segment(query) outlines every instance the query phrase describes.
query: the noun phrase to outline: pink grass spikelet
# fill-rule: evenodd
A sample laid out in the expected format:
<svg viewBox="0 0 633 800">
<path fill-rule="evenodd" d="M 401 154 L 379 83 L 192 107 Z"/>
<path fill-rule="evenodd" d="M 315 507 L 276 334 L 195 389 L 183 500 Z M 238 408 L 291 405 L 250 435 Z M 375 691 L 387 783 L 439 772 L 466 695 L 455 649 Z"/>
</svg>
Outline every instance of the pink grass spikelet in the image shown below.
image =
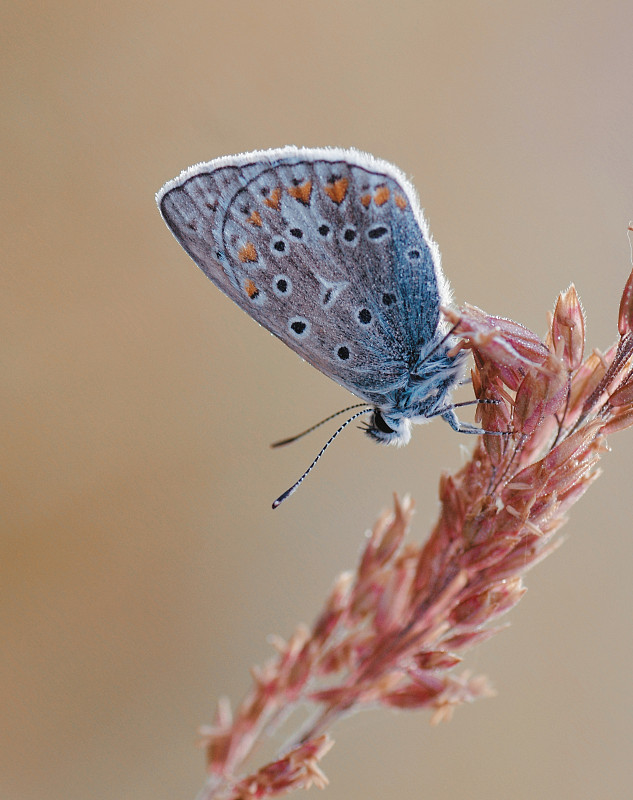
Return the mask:
<svg viewBox="0 0 633 800">
<path fill-rule="evenodd" d="M 472 351 L 474 366 L 472 377 L 476 398 L 496 401 L 478 405 L 477 418 L 484 429 L 506 434 L 479 436 L 469 461 L 453 474 L 439 477 L 440 514 L 427 540 L 421 545 L 407 539 L 414 511 L 411 499 L 395 497 L 393 511 L 381 514 L 370 533 L 355 570 L 341 574 L 311 629 L 300 625 L 288 641 L 273 639 L 277 655 L 253 673 L 253 686 L 232 715 L 227 700 L 220 701 L 213 726 L 202 730 L 209 776 L 199 800 L 240 800 L 275 797 L 297 789 L 327 784 L 319 763 L 332 744 L 328 730 L 345 715 L 376 705 L 411 710 L 429 708 L 433 724 L 450 719 L 458 705 L 493 694 L 486 677 L 454 672 L 465 651 L 503 629 L 491 625 L 518 603 L 526 591 L 522 576 L 561 543 L 556 536 L 572 506 L 599 475 L 599 461 L 607 450 L 605 436 L 633 425 L 633 272 L 626 283 L 617 320 L 620 340 L 603 354 L 593 351 L 585 360 L 585 318 L 573 285 L 558 297 L 544 342 L 517 322 L 488 315 L 473 306 L 444 311 L 460 340 L 458 348 Z M 299 707 L 309 707 L 312 716 L 290 739 L 276 760 L 245 776 L 244 763 L 258 743 Z"/>
</svg>

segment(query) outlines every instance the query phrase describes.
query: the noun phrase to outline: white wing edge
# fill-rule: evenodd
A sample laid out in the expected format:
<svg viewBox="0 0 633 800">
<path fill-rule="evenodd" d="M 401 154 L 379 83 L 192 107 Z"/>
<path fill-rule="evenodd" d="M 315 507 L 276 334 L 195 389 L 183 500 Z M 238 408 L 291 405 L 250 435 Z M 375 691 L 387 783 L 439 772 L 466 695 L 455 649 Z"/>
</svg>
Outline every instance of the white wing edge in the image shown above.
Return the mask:
<svg viewBox="0 0 633 800">
<path fill-rule="evenodd" d="M 399 183 L 407 197 L 416 219 L 431 250 L 435 267 L 441 305 L 449 306 L 452 301 L 451 289 L 441 267 L 441 255 L 437 244 L 430 234 L 429 227 L 420 204 L 418 194 L 413 184 L 399 168 L 387 161 L 355 148 L 346 149 L 333 147 L 316 148 L 298 147 L 289 145 L 280 148 L 251 151 L 239 154 L 219 157 L 210 161 L 197 163 L 182 171 L 179 176 L 167 182 L 156 194 L 156 202 L 160 211 L 162 198 L 171 190 L 178 187 L 191 178 L 203 173 L 212 172 L 218 168 L 230 166 L 240 166 L 257 162 L 273 162 L 280 159 L 291 158 L 302 158 L 308 161 L 321 160 L 334 162 L 342 161 L 383 174 Z"/>
</svg>

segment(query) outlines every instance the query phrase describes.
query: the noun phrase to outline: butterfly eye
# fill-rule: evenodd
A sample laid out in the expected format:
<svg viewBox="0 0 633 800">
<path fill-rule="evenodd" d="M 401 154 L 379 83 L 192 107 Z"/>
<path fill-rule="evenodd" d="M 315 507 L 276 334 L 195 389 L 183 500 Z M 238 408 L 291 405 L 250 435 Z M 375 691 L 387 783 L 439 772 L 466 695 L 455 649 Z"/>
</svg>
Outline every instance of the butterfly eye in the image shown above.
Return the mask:
<svg viewBox="0 0 633 800">
<path fill-rule="evenodd" d="M 279 255 L 284 253 L 286 251 L 287 247 L 285 240 L 281 238 L 273 239 L 271 252 L 275 255 Z"/>
<path fill-rule="evenodd" d="M 420 256 L 420 251 L 416 249 L 411 249 L 408 253 L 408 257 L 413 260 L 417 260 Z"/>
<path fill-rule="evenodd" d="M 386 434 L 393 434 L 394 430 L 388 425 L 379 409 L 376 409 L 373 414 L 373 424 L 381 433 Z"/>
<path fill-rule="evenodd" d="M 372 315 L 368 308 L 362 308 L 358 313 L 357 317 L 359 322 L 364 325 L 368 325 L 372 319 Z"/>
<path fill-rule="evenodd" d="M 382 296 L 382 302 L 384 306 L 390 306 L 396 304 L 396 298 L 395 294 L 391 293 L 384 293 Z"/>
<path fill-rule="evenodd" d="M 329 226 L 325 224 L 321 224 L 318 228 L 318 232 L 321 236 L 326 237 L 330 232 L 330 228 Z"/>
<path fill-rule="evenodd" d="M 291 228 L 289 232 L 292 236 L 300 240 L 303 236 L 303 231 L 299 228 L 294 227 L 296 228 Z"/>
<path fill-rule="evenodd" d="M 336 351 L 336 355 L 340 360 L 345 361 L 350 358 L 350 352 L 348 347 L 343 345 L 339 347 Z"/>
</svg>

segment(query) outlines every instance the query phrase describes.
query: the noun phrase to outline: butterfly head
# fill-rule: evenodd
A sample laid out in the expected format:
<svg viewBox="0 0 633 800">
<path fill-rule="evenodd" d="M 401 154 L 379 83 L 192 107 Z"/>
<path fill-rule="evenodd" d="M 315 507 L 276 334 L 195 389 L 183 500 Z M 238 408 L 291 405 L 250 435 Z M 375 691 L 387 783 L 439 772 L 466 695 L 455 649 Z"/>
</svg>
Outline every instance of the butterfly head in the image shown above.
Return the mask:
<svg viewBox="0 0 633 800">
<path fill-rule="evenodd" d="M 400 414 L 389 414 L 376 407 L 372 413 L 368 423 L 365 428 L 365 432 L 371 439 L 382 444 L 389 444 L 397 446 L 401 446 L 405 445 L 410 441 L 411 435 L 411 421 Z"/>
</svg>

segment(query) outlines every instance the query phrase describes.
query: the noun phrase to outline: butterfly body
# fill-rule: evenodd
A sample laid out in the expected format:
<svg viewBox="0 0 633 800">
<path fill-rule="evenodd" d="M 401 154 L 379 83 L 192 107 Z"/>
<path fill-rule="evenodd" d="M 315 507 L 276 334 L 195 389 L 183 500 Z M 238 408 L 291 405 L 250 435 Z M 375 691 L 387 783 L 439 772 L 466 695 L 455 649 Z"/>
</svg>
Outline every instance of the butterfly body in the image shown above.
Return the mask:
<svg viewBox="0 0 633 800">
<path fill-rule="evenodd" d="M 311 364 L 367 403 L 373 409 L 366 431 L 376 442 L 404 444 L 410 439 L 410 424 L 440 415 L 456 429 L 462 429 L 449 402 L 450 392 L 463 374 L 463 354 L 449 355 L 453 343 L 440 319 L 440 305 L 450 303 L 448 287 L 441 270 L 439 252 L 428 231 L 414 189 L 402 173 L 392 165 L 355 150 L 288 148 L 260 151 L 195 165 L 164 186 L 157 196 L 159 208 L 172 233 L 204 273 L 239 306 Z"/>
</svg>

